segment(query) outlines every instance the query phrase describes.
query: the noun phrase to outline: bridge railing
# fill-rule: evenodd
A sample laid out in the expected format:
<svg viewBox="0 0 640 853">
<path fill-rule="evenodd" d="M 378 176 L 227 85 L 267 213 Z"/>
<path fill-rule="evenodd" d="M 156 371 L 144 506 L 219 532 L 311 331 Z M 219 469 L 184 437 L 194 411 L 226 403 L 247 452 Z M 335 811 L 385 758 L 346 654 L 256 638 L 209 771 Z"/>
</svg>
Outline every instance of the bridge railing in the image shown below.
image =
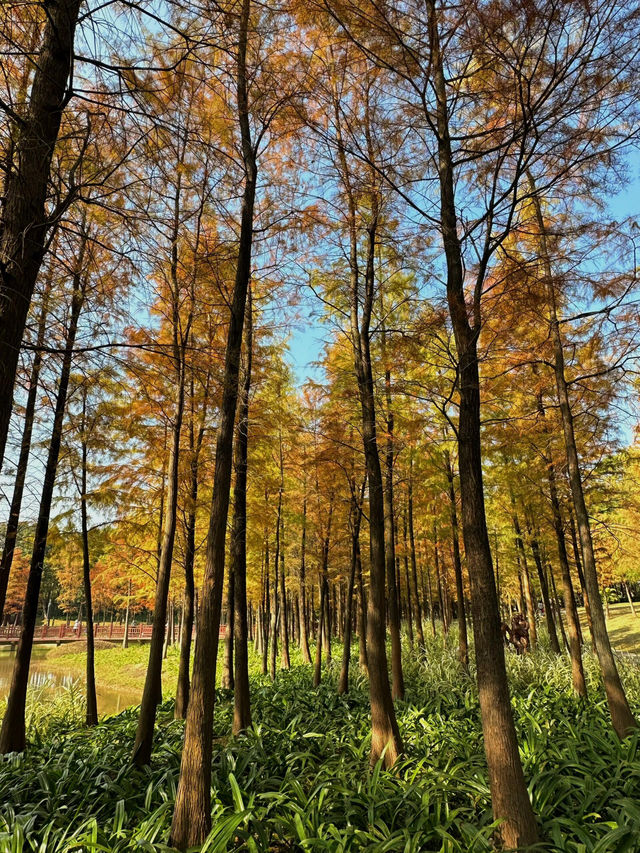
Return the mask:
<svg viewBox="0 0 640 853">
<path fill-rule="evenodd" d="M 87 635 L 85 624 L 50 626 L 44 625 L 35 627 L 34 634 L 34 641 L 47 641 L 54 642 L 78 640 Z M 96 639 L 106 639 L 123 640 L 125 632 L 125 626 L 120 623 L 110 623 L 108 624 L 95 624 L 93 634 Z M 150 640 L 152 635 L 152 625 L 146 623 L 137 625 L 128 625 L 128 636 L 130 640 Z M 22 629 L 20 625 L 6 625 L 0 627 L 0 643 L 4 640 L 15 641 L 19 639 Z M 221 625 L 219 635 L 222 639 L 225 635 L 226 626 Z M 196 632 L 194 626 L 193 637 Z M 178 633 L 176 629 L 176 640 Z"/>
</svg>

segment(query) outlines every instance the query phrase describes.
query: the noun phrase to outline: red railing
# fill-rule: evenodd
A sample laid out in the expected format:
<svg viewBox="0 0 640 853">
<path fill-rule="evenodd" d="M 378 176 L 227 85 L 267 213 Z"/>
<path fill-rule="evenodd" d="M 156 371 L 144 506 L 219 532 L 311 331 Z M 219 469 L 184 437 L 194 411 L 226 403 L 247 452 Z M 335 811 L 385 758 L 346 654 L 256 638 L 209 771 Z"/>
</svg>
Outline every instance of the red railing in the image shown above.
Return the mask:
<svg viewBox="0 0 640 853">
<path fill-rule="evenodd" d="M 56 626 L 38 625 L 34 631 L 34 641 L 54 643 L 64 641 L 68 642 L 80 639 L 86 634 L 86 628 L 82 624 L 77 627 L 64 625 Z M 121 623 L 110 623 L 94 625 L 94 637 L 100 639 L 123 640 L 126 627 Z M 130 625 L 128 629 L 128 638 L 133 641 L 150 640 L 152 633 L 152 625 L 146 623 L 139 625 Z M 21 633 L 21 625 L 0 626 L 0 641 L 17 641 Z M 220 637 L 225 637 L 226 626 L 222 625 L 220 629 Z M 178 631 L 176 627 L 175 637 L 178 641 Z"/>
</svg>

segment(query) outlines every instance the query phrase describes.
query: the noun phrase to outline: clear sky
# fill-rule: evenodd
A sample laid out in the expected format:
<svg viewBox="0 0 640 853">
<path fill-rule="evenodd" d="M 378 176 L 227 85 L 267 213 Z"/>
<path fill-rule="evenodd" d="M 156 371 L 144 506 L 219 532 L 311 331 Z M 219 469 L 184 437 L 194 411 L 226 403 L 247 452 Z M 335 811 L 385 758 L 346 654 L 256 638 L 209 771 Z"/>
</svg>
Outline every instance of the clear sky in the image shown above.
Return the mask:
<svg viewBox="0 0 640 853">
<path fill-rule="evenodd" d="M 322 380 L 322 371 L 313 366 L 320 359 L 324 343 L 330 331 L 328 327 L 322 326 L 309 311 L 304 313 L 306 317 L 291 329 L 289 344 L 291 361 L 299 384 L 302 385 L 308 379 Z M 640 222 L 640 150 L 629 157 L 629 183 L 624 190 L 611 197 L 609 201 L 610 218 L 619 219 L 634 217 Z M 313 295 L 307 299 L 313 300 Z"/>
</svg>

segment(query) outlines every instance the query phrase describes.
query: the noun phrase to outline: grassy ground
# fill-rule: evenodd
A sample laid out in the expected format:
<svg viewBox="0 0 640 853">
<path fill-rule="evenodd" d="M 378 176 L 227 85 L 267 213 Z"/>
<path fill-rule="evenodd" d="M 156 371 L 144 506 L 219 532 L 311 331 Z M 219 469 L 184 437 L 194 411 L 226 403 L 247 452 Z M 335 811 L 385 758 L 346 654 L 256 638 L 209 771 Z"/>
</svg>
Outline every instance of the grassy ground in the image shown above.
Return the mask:
<svg viewBox="0 0 640 853">
<path fill-rule="evenodd" d="M 640 654 L 640 603 L 635 603 L 635 609 L 638 616 L 632 614 L 629 604 L 625 601 L 610 605 L 609 610 L 610 615 L 607 622 L 607 626 L 613 648 L 623 651 Z M 584 609 L 580 608 L 580 621 L 588 638 L 588 629 Z"/>
<path fill-rule="evenodd" d="M 337 665 L 325 672 L 321 688 L 313 690 L 310 667 L 301 666 L 296 652 L 293 671 L 279 674 L 274 684 L 259 674 L 259 659 L 251 655 L 253 728 L 241 738 L 229 737 L 232 710 L 231 693 L 219 691 L 214 724 L 215 745 L 212 779 L 213 830 L 205 851 L 290 851 L 472 853 L 491 850 L 492 818 L 474 681 L 462 673 L 455 659 L 455 638 L 451 636 L 448 647 L 430 639 L 426 655 L 419 659 L 406 650 L 407 698 L 396 705 L 406 752 L 395 773 L 368 772 L 369 718 L 366 680 L 356 671 L 349 696 L 337 697 L 335 686 Z M 91 731 L 82 726 L 82 698 L 75 689 L 47 708 L 32 705 L 29 721 L 29 747 L 23 756 L 9 756 L 0 765 L 0 851 L 55 853 L 149 851 L 165 852 L 180 760 L 183 724 L 174 720 L 171 700 L 160 708 L 152 767 L 138 770 L 129 763 L 138 713 L 135 708 L 108 719 Z M 559 853 L 637 853 L 640 849 L 640 739 L 637 735 L 621 744 L 612 733 L 593 655 L 586 658 L 590 697 L 586 704 L 572 696 L 568 660 L 540 651 L 522 658 L 508 654 L 514 711 L 525 772 L 545 843 L 539 849 Z M 144 668 L 148 647 L 133 647 L 128 650 L 99 648 L 97 667 L 104 674 L 135 679 Z M 640 667 L 625 661 L 621 666 L 634 710 L 640 714 Z M 173 692 L 178 656 L 171 651 L 165 668 L 165 696 Z M 62 665 L 81 659 L 80 652 L 64 649 L 56 656 Z"/>
</svg>

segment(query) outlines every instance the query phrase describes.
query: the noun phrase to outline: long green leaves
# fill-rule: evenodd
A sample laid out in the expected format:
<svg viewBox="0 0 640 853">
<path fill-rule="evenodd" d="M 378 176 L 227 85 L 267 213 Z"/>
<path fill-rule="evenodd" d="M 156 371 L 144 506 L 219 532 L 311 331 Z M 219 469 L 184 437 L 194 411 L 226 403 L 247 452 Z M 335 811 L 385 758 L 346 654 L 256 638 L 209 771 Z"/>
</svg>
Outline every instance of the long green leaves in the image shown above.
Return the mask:
<svg viewBox="0 0 640 853">
<path fill-rule="evenodd" d="M 237 739 L 229 736 L 232 709 L 229 693 L 218 694 L 212 779 L 213 830 L 202 849 L 211 853 L 235 849 L 252 851 L 424 851 L 436 853 L 482 853 L 490 850 L 493 825 L 474 681 L 460 672 L 454 650 L 437 643 L 419 660 L 406 660 L 407 702 L 398 704 L 399 720 L 408 751 L 393 773 L 368 769 L 369 725 L 366 681 L 357 675 L 349 695 L 338 696 L 330 678 L 314 691 L 309 670 L 301 666 L 279 676 L 275 683 L 256 677 L 252 683 L 255 726 Z M 127 711 L 90 730 L 81 727 L 78 693 L 72 693 L 45 714 L 33 713 L 30 732 L 31 744 L 25 755 L 7 757 L 0 765 L 0 850 L 13 852 L 122 851 L 165 851 L 182 746 L 182 723 L 172 720 L 172 703 L 161 706 L 151 768 L 135 768 L 128 762 L 136 723 L 136 711 Z M 592 702 L 579 701 L 571 692 L 568 661 L 543 653 L 509 660 L 515 716 L 530 793 L 541 822 L 547 850 L 569 853 L 623 853 L 640 849 L 640 755 L 637 736 L 620 744 L 610 728 L 594 665 L 587 661 Z M 629 664 L 624 676 L 635 706 L 640 701 L 640 674 Z"/>
</svg>

